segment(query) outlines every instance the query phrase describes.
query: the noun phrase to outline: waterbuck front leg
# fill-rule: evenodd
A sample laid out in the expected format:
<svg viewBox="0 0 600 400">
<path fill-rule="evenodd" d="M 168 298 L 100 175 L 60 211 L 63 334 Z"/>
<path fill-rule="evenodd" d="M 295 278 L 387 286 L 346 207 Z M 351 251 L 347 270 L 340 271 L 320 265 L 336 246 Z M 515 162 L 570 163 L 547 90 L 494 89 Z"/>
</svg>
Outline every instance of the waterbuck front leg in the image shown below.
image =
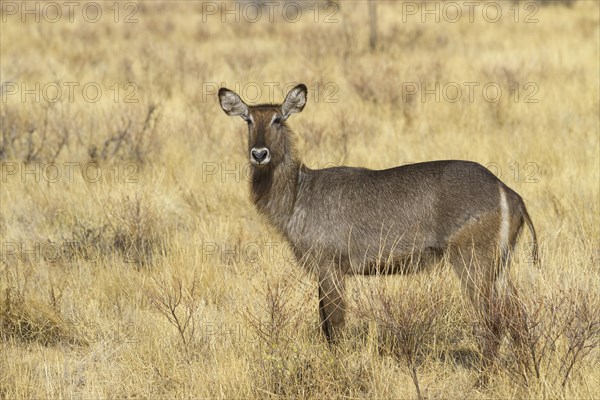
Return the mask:
<svg viewBox="0 0 600 400">
<path fill-rule="evenodd" d="M 344 324 L 345 305 L 344 294 L 344 274 L 340 267 L 334 266 L 329 266 L 319 268 L 318 278 L 319 310 L 322 330 L 329 344 L 335 343 L 337 334 Z"/>
</svg>

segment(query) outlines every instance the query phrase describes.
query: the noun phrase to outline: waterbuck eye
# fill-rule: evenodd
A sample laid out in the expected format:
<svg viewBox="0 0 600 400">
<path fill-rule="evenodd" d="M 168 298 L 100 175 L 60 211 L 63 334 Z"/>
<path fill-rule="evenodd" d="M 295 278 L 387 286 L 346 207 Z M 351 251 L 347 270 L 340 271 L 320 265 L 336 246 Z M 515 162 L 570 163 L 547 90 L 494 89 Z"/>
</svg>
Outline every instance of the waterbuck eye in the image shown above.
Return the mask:
<svg viewBox="0 0 600 400">
<path fill-rule="evenodd" d="M 276 117 L 275 119 L 274 117 L 273 123 L 276 124 L 280 124 L 282 122 L 282 118 L 280 117 Z"/>
</svg>

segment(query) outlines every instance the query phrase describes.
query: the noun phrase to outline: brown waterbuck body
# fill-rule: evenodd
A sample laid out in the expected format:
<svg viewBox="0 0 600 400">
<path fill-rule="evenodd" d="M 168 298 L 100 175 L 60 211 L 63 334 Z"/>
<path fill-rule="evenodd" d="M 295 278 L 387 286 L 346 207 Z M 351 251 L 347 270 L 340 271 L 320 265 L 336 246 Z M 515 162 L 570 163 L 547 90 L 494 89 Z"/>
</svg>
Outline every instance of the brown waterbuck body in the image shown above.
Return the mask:
<svg viewBox="0 0 600 400">
<path fill-rule="evenodd" d="M 343 167 L 312 170 L 301 164 L 295 152 L 293 134 L 285 122 L 289 116 L 303 110 L 307 96 L 307 86 L 299 85 L 290 91 L 282 105 L 246 105 L 236 93 L 225 88 L 219 90 L 220 105 L 229 116 L 241 116 L 248 124 L 252 199 L 256 206 L 290 243 L 298 262 L 318 275 L 319 307 L 322 330 L 330 343 L 344 322 L 344 278 L 348 275 L 402 273 L 416 271 L 445 257 L 452 265 L 469 297 L 482 317 L 490 340 L 483 340 L 483 355 L 494 358 L 503 330 L 503 322 L 494 315 L 495 303 L 514 296 L 514 288 L 504 275 L 524 222 L 531 232 L 536 259 L 536 234 L 521 197 L 479 164 L 466 161 L 437 161 L 414 164 L 383 170 Z"/>
</svg>

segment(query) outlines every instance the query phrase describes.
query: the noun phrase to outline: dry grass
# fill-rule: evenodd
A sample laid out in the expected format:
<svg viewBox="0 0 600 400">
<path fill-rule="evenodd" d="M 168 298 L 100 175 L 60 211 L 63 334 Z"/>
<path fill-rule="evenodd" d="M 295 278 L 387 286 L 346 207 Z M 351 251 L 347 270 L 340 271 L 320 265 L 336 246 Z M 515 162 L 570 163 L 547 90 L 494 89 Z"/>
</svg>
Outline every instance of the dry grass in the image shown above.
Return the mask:
<svg viewBox="0 0 600 400">
<path fill-rule="evenodd" d="M 536 24 L 522 21 L 534 9 L 521 2 L 517 24 L 510 3 L 502 3 L 503 19 L 493 24 L 482 19 L 480 4 L 470 24 L 466 10 L 458 23 L 420 21 L 420 13 L 403 19 L 402 3 L 378 2 L 378 44 L 370 50 L 366 2 L 343 3 L 334 23 L 323 23 L 330 10 L 321 10 L 318 24 L 308 7 L 297 24 L 281 21 L 281 4 L 272 24 L 266 14 L 254 24 L 210 14 L 204 3 L 121 3 L 117 24 L 112 3 L 103 3 L 103 16 L 97 24 L 85 21 L 78 7 L 70 24 L 67 13 L 56 23 L 8 14 L 15 2 L 2 1 L 0 72 L 2 84 L 0 155 L 2 166 L 0 201 L 0 398 L 331 397 L 417 398 L 464 398 L 594 398 L 600 393 L 599 344 L 600 275 L 599 4 L 590 0 L 538 8 Z M 222 114 L 214 92 L 221 83 L 252 98 L 252 81 L 262 89 L 258 101 L 282 101 L 283 86 L 276 86 L 271 99 L 268 82 L 304 82 L 310 87 L 309 103 L 303 113 L 290 120 L 306 165 L 346 164 L 379 168 L 432 159 L 471 159 L 488 166 L 525 199 L 541 240 L 541 267 L 530 264 L 526 239 L 519 245 L 512 272 L 529 317 L 519 328 L 526 345 L 516 349 L 507 338 L 487 387 L 475 387 L 479 366 L 472 314 L 447 266 L 434 275 L 352 279 L 349 286 L 350 314 L 345 339 L 333 350 L 328 349 L 319 333 L 315 278 L 300 271 L 283 241 L 257 214 L 248 198 L 244 126 Z M 405 95 L 415 84 L 432 88 L 440 81 L 440 98 Z M 481 89 L 489 82 L 498 83 L 504 94 L 498 102 L 485 101 Z M 87 101 L 80 89 L 92 81 L 104 90 L 98 102 Z M 64 89 L 58 102 L 47 102 L 44 97 L 53 97 L 53 81 Z M 40 83 L 39 102 L 32 93 L 21 99 L 21 84 L 33 90 Z M 463 98 L 451 103 L 456 85 L 462 88 Z M 473 101 L 468 101 L 468 82 L 476 82 Z M 66 82 L 78 82 L 70 102 Z M 138 23 L 122 22 L 134 10 Z"/>
</svg>

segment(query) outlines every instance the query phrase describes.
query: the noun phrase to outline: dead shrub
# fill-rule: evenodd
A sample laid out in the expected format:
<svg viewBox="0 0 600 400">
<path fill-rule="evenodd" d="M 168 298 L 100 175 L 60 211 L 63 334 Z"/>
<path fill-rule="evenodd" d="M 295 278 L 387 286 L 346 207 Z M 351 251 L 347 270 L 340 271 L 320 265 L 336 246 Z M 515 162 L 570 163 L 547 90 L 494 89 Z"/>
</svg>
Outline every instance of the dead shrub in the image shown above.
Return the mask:
<svg viewBox="0 0 600 400">
<path fill-rule="evenodd" d="M 108 128 L 111 132 L 105 135 L 101 143 L 97 142 L 96 135 L 92 136 L 91 142 L 88 146 L 88 154 L 91 161 L 122 160 L 130 161 L 142 164 L 147 161 L 151 154 L 159 149 L 157 133 L 157 126 L 161 116 L 160 108 L 157 104 L 151 103 L 144 109 L 135 109 L 130 113 L 123 115 L 117 123 L 111 121 Z"/>
<path fill-rule="evenodd" d="M 357 306 L 359 315 L 365 319 L 374 321 L 381 330 L 380 345 L 384 351 L 386 350 L 396 358 L 404 363 L 413 381 L 418 398 L 423 398 L 420 385 L 418 372 L 436 338 L 436 333 L 443 315 L 442 311 L 445 298 L 443 290 L 430 283 L 419 281 L 418 285 L 411 286 L 409 291 L 401 293 L 393 293 L 384 285 L 380 285 L 370 290 L 365 299 L 358 302 Z"/>
<path fill-rule="evenodd" d="M 148 288 L 146 293 L 151 303 L 157 311 L 166 318 L 169 323 L 176 328 L 184 350 L 188 356 L 192 354 L 192 350 L 197 343 L 198 338 L 196 332 L 196 315 L 200 304 L 199 287 L 198 281 L 194 278 L 190 284 L 185 286 L 182 278 L 174 273 L 167 278 L 153 278 L 153 285 Z"/>
<path fill-rule="evenodd" d="M 518 347 L 509 347 L 509 357 L 504 365 L 505 372 L 518 382 L 527 387 L 534 382 L 548 386 L 564 393 L 570 382 L 584 370 L 591 367 L 594 360 L 593 354 L 597 354 L 600 347 L 600 293 L 590 288 L 571 287 L 548 295 L 533 294 L 524 299 L 524 306 L 527 311 L 527 323 L 523 325 L 521 334 L 524 344 L 524 351 Z"/>
<path fill-rule="evenodd" d="M 259 298 L 258 309 L 253 309 L 246 307 L 242 314 L 255 338 L 258 344 L 260 353 L 260 365 L 256 378 L 262 388 L 270 393 L 287 396 L 292 395 L 305 395 L 307 389 L 314 385 L 314 362 L 303 352 L 299 343 L 304 312 L 304 307 L 299 307 L 295 305 L 297 292 L 291 281 L 282 279 L 274 282 L 268 282 L 265 288 L 256 290 Z"/>
<path fill-rule="evenodd" d="M 44 301 L 33 292 L 29 290 L 29 283 L 33 270 L 32 266 L 22 269 L 18 266 L 14 268 L 7 268 L 4 275 L 5 280 L 2 286 L 2 298 L 0 302 L 0 341 L 17 341 L 27 343 L 39 343 L 45 346 L 62 344 L 81 345 L 86 342 L 71 329 L 70 324 L 61 314 L 59 305 L 61 296 L 60 289 L 50 284 L 48 300 Z"/>
<path fill-rule="evenodd" d="M 157 207 L 147 196 L 139 192 L 133 196 L 126 195 L 107 209 L 111 228 L 113 233 L 113 247 L 122 254 L 125 262 L 130 262 L 142 267 L 147 267 L 151 265 L 155 256 L 159 254 L 164 254 L 166 250 L 165 226 Z"/>
<path fill-rule="evenodd" d="M 64 122 L 66 112 L 64 108 L 52 103 L 43 103 L 35 105 L 29 109 L 28 117 L 24 117 L 17 107 L 7 105 L 0 110 L 0 117 L 2 121 L 0 128 L 0 160 L 15 160 L 27 163 L 45 163 L 54 162 L 63 151 L 69 142 L 71 135 L 70 125 Z"/>
</svg>

